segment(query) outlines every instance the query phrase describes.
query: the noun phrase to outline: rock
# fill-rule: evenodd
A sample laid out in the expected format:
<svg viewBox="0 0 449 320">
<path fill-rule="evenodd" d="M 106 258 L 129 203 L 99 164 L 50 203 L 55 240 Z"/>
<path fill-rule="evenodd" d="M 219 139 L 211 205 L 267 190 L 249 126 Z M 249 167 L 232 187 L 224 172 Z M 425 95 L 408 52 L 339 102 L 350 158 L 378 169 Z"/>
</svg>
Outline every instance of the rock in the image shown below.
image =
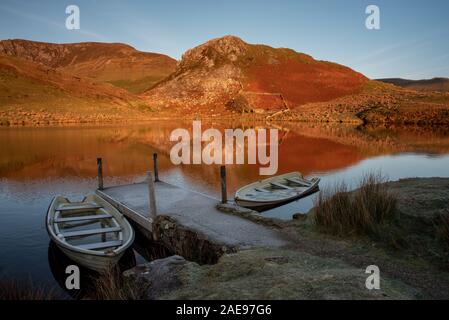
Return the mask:
<svg viewBox="0 0 449 320">
<path fill-rule="evenodd" d="M 236 215 L 249 220 L 256 223 L 270 227 L 274 227 L 278 228 L 283 226 L 284 222 L 279 219 L 269 217 L 265 217 L 256 211 L 246 208 L 238 206 L 237 203 L 229 202 L 225 204 L 220 203 L 216 205 L 217 209 L 228 214 Z"/>
<path fill-rule="evenodd" d="M 216 263 L 220 256 L 221 256 L 225 253 L 235 252 L 237 248 L 225 246 L 215 243 L 202 234 L 181 225 L 172 217 L 162 215 L 158 215 L 153 224 L 153 237 L 159 241 L 171 252 L 181 255 L 187 259 L 204 264 Z"/>
<path fill-rule="evenodd" d="M 225 204 L 219 203 L 216 208 L 224 212 L 229 213 L 242 214 L 246 214 L 253 213 L 253 210 L 242 207 L 239 206 L 234 203 L 229 202 Z"/>
<path fill-rule="evenodd" d="M 133 286 L 145 292 L 144 296 L 148 299 L 157 299 L 162 296 L 180 288 L 187 284 L 189 281 L 187 274 L 189 269 L 194 269 L 200 267 L 195 263 L 187 261 L 179 255 L 175 255 L 167 258 L 155 260 L 149 263 L 143 264 L 126 271 L 123 274 L 126 280 L 131 281 Z"/>
<path fill-rule="evenodd" d="M 303 221 L 307 219 L 307 214 L 302 213 L 300 212 L 301 213 L 296 213 L 292 215 L 292 219 L 296 220 Z"/>
<path fill-rule="evenodd" d="M 419 292 L 398 280 L 383 276 L 381 290 L 367 290 L 365 286 L 366 276 L 364 268 L 357 268 L 335 259 L 318 257 L 303 252 L 280 249 L 271 250 L 265 249 L 246 250 L 233 254 L 227 254 L 221 257 L 217 264 L 191 268 L 185 268 L 181 270 L 182 284 L 160 298 L 167 299 L 212 299 L 216 300 L 241 299 L 298 299 L 302 300 L 307 299 L 410 299 L 415 298 Z"/>
</svg>

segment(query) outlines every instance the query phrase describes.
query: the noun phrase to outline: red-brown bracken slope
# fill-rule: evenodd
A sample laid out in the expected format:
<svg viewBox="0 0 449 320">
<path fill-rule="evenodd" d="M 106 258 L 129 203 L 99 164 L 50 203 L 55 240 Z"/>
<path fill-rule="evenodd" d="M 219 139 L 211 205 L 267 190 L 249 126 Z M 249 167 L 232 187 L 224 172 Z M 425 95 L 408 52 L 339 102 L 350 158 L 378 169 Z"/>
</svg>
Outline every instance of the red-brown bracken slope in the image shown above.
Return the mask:
<svg viewBox="0 0 449 320">
<path fill-rule="evenodd" d="M 163 54 L 140 52 L 128 45 L 116 43 L 97 43 L 93 42 L 69 44 L 58 44 L 21 40 L 5 40 L 0 42 L 0 53 L 26 60 L 72 75 L 97 81 L 110 83 L 134 93 L 139 93 L 144 91 L 173 72 L 176 66 L 177 61 Z"/>
<path fill-rule="evenodd" d="M 174 73 L 144 94 L 145 99 L 153 105 L 159 105 L 162 110 L 167 108 L 203 114 L 211 111 L 220 113 L 228 109 L 239 111 L 247 109 L 263 112 L 269 112 L 288 107 L 295 107 L 306 103 L 328 101 L 346 95 L 357 93 L 368 80 L 365 76 L 346 67 L 330 62 L 318 61 L 307 55 L 283 48 L 278 49 L 263 45 L 257 45 L 249 44 L 234 36 L 227 36 L 212 40 L 186 52 Z"/>
<path fill-rule="evenodd" d="M 35 124 L 94 122 L 99 122 L 132 119 L 140 119 L 150 114 L 148 107 L 135 95 L 125 90 L 106 83 L 99 83 L 86 78 L 80 78 L 36 63 L 31 61 L 6 55 L 0 53 L 0 125 Z"/>
</svg>

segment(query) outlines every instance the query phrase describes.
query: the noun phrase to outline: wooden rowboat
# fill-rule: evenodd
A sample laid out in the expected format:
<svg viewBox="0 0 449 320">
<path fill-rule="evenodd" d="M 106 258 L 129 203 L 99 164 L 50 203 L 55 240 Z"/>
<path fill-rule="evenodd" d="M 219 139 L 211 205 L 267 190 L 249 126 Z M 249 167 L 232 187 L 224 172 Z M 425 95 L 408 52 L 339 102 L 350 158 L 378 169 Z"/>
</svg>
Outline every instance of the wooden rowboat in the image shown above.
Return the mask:
<svg viewBox="0 0 449 320">
<path fill-rule="evenodd" d="M 237 190 L 235 197 L 235 202 L 240 206 L 260 211 L 270 209 L 311 194 L 318 190 L 320 179 L 318 178 L 306 179 L 298 172 L 292 172 L 252 183 Z"/>
<path fill-rule="evenodd" d="M 129 223 L 122 214 L 106 201 L 96 195 L 88 195 L 82 202 L 71 202 L 66 198 L 59 196 L 55 197 L 52 201 L 47 212 L 46 223 L 47 230 L 51 238 L 60 249 L 70 258 L 81 265 L 90 269 L 101 272 L 115 265 L 134 241 L 134 231 Z"/>
</svg>

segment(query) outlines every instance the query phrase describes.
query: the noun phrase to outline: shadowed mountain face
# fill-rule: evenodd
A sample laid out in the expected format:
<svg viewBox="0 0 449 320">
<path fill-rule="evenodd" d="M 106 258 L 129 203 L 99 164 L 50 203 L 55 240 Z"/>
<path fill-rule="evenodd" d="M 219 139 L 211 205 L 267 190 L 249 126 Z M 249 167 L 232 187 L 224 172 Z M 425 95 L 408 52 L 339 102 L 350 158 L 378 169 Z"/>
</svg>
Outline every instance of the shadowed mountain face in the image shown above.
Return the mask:
<svg viewBox="0 0 449 320">
<path fill-rule="evenodd" d="M 419 80 L 412 80 L 397 78 L 386 78 L 384 79 L 378 79 L 378 81 L 393 84 L 397 86 L 420 91 L 430 91 L 449 92 L 449 78 L 438 78 Z"/>
<path fill-rule="evenodd" d="M 187 111 L 208 110 L 212 107 L 218 107 L 218 112 L 228 109 L 239 111 L 245 109 L 274 110 L 292 106 L 296 106 L 310 102 L 327 101 L 345 95 L 356 93 L 368 79 L 363 75 L 343 66 L 333 63 L 322 61 L 318 61 L 307 55 L 283 48 L 277 49 L 263 45 L 255 45 L 249 44 L 234 36 L 225 37 L 211 40 L 186 52 L 174 73 L 169 77 L 144 94 L 148 100 L 161 106 L 177 107 Z"/>
<path fill-rule="evenodd" d="M 11 56 L 31 61 L 40 65 L 79 77 L 86 78 L 100 82 L 107 82 L 135 93 L 143 92 L 173 72 L 176 66 L 177 61 L 163 54 L 140 52 L 130 46 L 123 44 L 93 43 L 57 44 L 20 40 L 5 40 L 0 42 L 0 53 Z"/>
</svg>

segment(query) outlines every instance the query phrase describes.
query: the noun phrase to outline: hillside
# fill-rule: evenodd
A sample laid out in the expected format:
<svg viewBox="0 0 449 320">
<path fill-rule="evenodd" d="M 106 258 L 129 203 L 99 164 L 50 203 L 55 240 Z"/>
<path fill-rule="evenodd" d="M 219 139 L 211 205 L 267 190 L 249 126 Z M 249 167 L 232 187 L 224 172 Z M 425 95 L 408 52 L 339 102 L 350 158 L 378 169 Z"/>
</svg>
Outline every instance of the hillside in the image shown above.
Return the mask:
<svg viewBox="0 0 449 320">
<path fill-rule="evenodd" d="M 368 79 L 361 74 L 343 66 L 334 63 L 315 60 L 310 56 L 287 49 L 276 49 L 268 46 L 249 44 L 234 36 L 227 36 L 211 40 L 186 52 L 174 73 L 143 95 L 151 105 L 157 105 L 163 110 L 168 107 L 181 113 L 186 112 L 197 114 L 222 113 L 228 111 L 238 112 L 242 111 L 270 112 L 311 102 L 327 101 L 346 95 L 357 93 Z"/>
<path fill-rule="evenodd" d="M 28 60 L 53 69 L 83 78 L 87 78 L 100 82 L 106 82 L 125 89 L 133 93 L 139 93 L 148 89 L 174 71 L 177 61 L 165 55 L 154 53 L 141 52 L 125 44 L 94 43 L 56 44 L 23 40 L 2 40 L 0 44 L 0 53 L 10 56 Z"/>
<path fill-rule="evenodd" d="M 271 120 L 287 120 L 311 122 L 347 122 L 359 124 L 366 124 L 368 123 L 393 125 L 391 124 L 440 125 L 445 125 L 449 124 L 449 93 L 429 92 L 424 92 L 402 88 L 394 85 L 376 81 L 368 81 L 359 93 L 338 98 L 327 102 L 309 103 L 280 114 L 275 115 Z"/>
<path fill-rule="evenodd" d="M 47 124 L 55 122 L 65 122 L 108 121 L 129 118 L 139 118 L 143 115 L 149 113 L 141 100 L 127 91 L 108 84 L 99 83 L 66 74 L 54 69 L 26 60 L 0 54 L 0 124 Z"/>
<path fill-rule="evenodd" d="M 449 78 L 438 78 L 419 80 L 412 80 L 397 78 L 387 78 L 383 79 L 378 79 L 377 81 L 388 83 L 398 86 L 414 90 L 423 91 L 430 91 L 449 92 Z"/>
<path fill-rule="evenodd" d="M 211 40 L 186 52 L 179 63 L 165 55 L 140 52 L 125 44 L 85 43 L 73 44 L 53 44 L 21 40 L 0 40 L 0 124 L 42 124 L 58 122 L 110 121 L 129 119 L 213 118 L 217 119 L 286 120 L 314 122 L 329 122 L 425 124 L 449 124 L 449 92 L 435 92 L 438 86 L 444 89 L 446 85 L 444 78 L 418 82 L 421 89 L 416 90 L 417 82 L 393 80 L 397 85 L 371 80 L 347 67 L 329 62 L 316 60 L 309 56 L 289 49 L 250 44 L 234 36 L 226 36 Z"/>
</svg>

